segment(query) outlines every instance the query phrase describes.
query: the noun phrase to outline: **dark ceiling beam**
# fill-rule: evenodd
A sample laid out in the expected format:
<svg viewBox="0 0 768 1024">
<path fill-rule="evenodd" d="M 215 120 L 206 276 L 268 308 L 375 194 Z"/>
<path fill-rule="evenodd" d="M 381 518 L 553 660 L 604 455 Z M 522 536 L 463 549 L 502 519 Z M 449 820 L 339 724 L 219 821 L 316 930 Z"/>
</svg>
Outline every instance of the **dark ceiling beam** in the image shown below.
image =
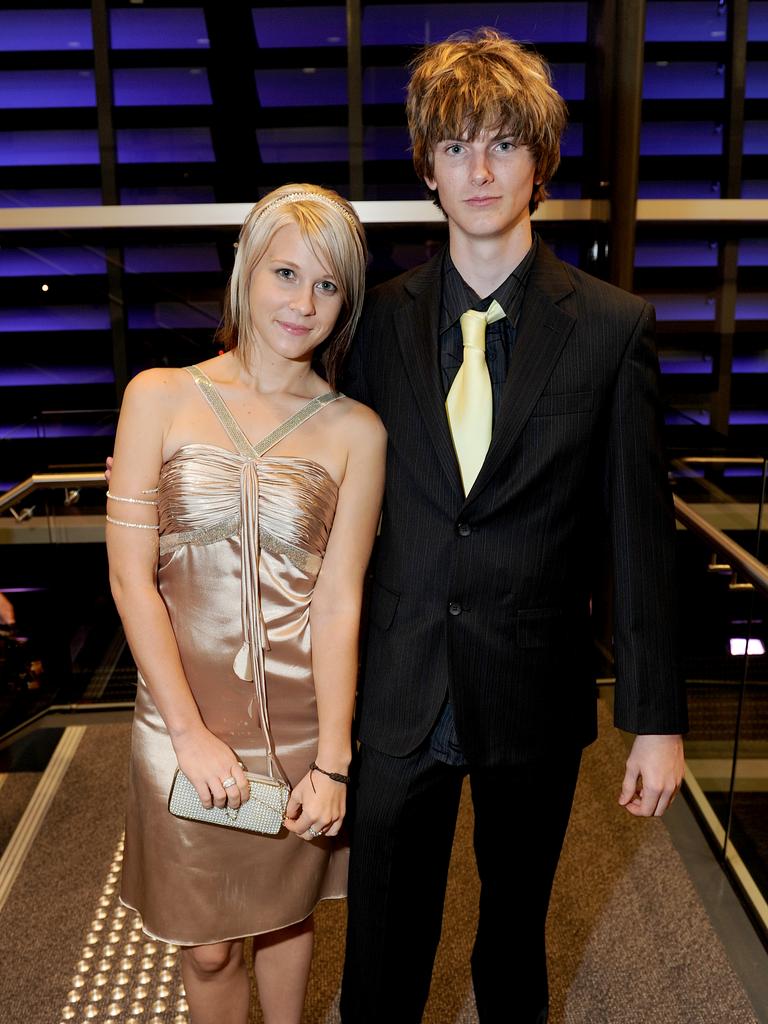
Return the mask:
<svg viewBox="0 0 768 1024">
<path fill-rule="evenodd" d="M 349 166 L 349 199 L 354 200 L 364 200 L 364 135 L 363 112 L 362 77 L 361 0 L 346 0 L 347 32 L 348 126 Z"/>
<path fill-rule="evenodd" d="M 208 53 L 209 80 L 215 116 L 211 125 L 212 140 L 216 159 L 214 185 L 217 202 L 255 202 L 259 197 L 259 187 L 262 181 L 263 169 L 256 133 L 259 124 L 260 106 L 254 77 L 259 55 L 250 5 L 211 0 L 203 5 L 210 46 Z"/>
<path fill-rule="evenodd" d="M 646 4 L 644 0 L 615 0 L 613 75 L 613 111 L 610 141 L 613 153 L 610 194 L 611 198 L 611 216 L 609 254 L 610 281 L 618 286 L 631 291 L 633 286 L 636 231 L 636 208 L 638 192 Z"/>
<path fill-rule="evenodd" d="M 113 119 L 113 96 L 110 60 L 110 32 L 109 15 L 106 0 L 91 0 L 91 15 L 94 52 L 94 75 L 96 94 L 98 136 L 100 159 L 102 200 L 105 205 L 119 205 L 120 201 L 117 168 L 116 140 Z M 112 346 L 112 358 L 115 386 L 115 399 L 118 406 L 128 382 L 127 333 L 123 275 L 123 254 L 121 246 L 108 245 L 105 249 L 107 268 L 108 300 Z"/>
<path fill-rule="evenodd" d="M 731 0 L 728 5 L 728 50 L 725 87 L 726 116 L 723 128 L 723 153 L 722 198 L 741 198 L 748 25 L 748 0 Z M 719 285 L 716 296 L 715 329 L 720 342 L 714 354 L 714 369 L 717 383 L 711 406 L 711 425 L 719 434 L 728 435 L 732 398 L 732 374 L 736 327 L 736 307 L 738 295 L 738 238 L 731 236 L 721 239 L 718 258 Z"/>
</svg>

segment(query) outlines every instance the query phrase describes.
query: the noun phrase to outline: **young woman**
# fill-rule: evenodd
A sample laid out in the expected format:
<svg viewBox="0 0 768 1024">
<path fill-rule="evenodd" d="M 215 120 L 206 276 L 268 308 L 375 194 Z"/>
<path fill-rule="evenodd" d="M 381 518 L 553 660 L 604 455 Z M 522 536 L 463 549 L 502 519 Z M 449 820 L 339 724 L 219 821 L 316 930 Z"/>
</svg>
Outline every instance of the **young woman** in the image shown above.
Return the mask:
<svg viewBox="0 0 768 1024">
<path fill-rule="evenodd" d="M 243 938 L 254 935 L 255 973 L 266 1024 L 299 1024 L 312 952 L 312 913 L 318 901 L 346 893 L 346 850 L 338 838 L 345 812 L 361 593 L 381 505 L 386 438 L 377 415 L 333 390 L 362 305 L 366 252 L 363 230 L 351 206 L 333 192 L 301 183 L 282 187 L 256 204 L 243 225 L 230 287 L 224 329 L 226 353 L 186 369 L 153 369 L 135 377 L 126 392 L 119 423 L 107 508 L 107 536 L 113 592 L 140 675 L 134 726 L 121 900 L 141 914 L 148 934 L 182 946 L 182 971 L 193 1024 L 246 1024 L 249 986 L 243 954 Z M 250 792 L 242 768 L 263 773 L 270 735 L 277 770 L 292 787 L 283 828 L 273 837 L 182 820 L 168 812 L 168 795 L 176 766 L 190 779 L 203 805 L 238 809 Z"/>
</svg>

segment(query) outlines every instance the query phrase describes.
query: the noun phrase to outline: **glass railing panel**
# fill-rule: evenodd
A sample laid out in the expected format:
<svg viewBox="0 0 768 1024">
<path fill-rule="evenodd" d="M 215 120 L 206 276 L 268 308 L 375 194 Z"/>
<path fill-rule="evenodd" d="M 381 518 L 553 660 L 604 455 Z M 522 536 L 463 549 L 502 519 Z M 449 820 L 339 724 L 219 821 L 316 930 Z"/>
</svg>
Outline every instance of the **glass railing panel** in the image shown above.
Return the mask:
<svg viewBox="0 0 768 1024">
<path fill-rule="evenodd" d="M 37 487 L 14 505 L 14 513 L 0 513 L 0 590 L 13 609 L 16 625 L 0 624 L 0 738 L 53 709 L 84 709 L 116 704 L 131 705 L 135 694 L 136 673 L 110 593 L 104 536 L 105 483 L 78 483 L 72 473 L 73 480 L 67 486 Z"/>
<path fill-rule="evenodd" d="M 729 834 L 734 847 L 739 853 L 759 893 L 768 901 L 768 657 L 765 653 L 768 649 L 768 600 L 756 601 L 748 645 L 749 653 L 745 671 L 738 749 L 735 767 L 733 799 Z"/>
<path fill-rule="evenodd" d="M 703 516 L 697 524 L 689 519 L 698 515 L 693 504 L 683 508 L 678 502 L 678 515 L 683 517 L 678 534 L 682 650 L 690 713 L 690 730 L 686 738 L 687 788 L 713 844 L 757 915 L 768 931 L 768 655 L 768 572 L 749 552 L 737 548 L 729 537 L 703 536 L 709 527 Z"/>
<path fill-rule="evenodd" d="M 733 537 L 749 552 L 759 557 L 760 537 L 765 525 L 764 505 L 768 475 L 768 458 L 758 455 L 729 455 L 714 452 L 710 454 L 676 455 L 671 459 L 670 469 L 675 493 L 698 510 L 712 525 Z"/>
</svg>

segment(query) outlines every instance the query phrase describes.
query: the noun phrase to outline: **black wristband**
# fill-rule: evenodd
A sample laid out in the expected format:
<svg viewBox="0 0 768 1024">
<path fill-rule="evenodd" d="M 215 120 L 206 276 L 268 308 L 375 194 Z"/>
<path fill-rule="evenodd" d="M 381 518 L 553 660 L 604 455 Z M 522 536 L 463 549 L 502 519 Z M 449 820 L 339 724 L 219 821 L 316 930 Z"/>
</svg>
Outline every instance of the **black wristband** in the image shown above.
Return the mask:
<svg viewBox="0 0 768 1024">
<path fill-rule="evenodd" d="M 313 761 L 310 766 L 310 772 L 315 771 L 315 770 L 326 776 L 335 782 L 346 785 L 350 783 L 352 777 L 340 773 L 327 771 L 321 768 Z"/>
</svg>

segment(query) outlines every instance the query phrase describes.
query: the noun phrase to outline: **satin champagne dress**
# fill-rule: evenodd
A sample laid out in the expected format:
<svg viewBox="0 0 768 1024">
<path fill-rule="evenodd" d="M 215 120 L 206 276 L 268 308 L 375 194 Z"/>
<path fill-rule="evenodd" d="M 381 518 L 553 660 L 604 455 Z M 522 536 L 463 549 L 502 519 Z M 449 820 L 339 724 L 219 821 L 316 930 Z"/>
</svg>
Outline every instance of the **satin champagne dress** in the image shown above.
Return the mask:
<svg viewBox="0 0 768 1024">
<path fill-rule="evenodd" d="M 160 533 L 158 588 L 168 610 L 187 679 L 207 728 L 229 745 L 250 771 L 265 772 L 266 744 L 260 722 L 259 691 L 265 692 L 278 769 L 293 786 L 303 777 L 316 753 L 318 725 L 311 659 L 309 608 L 335 511 L 338 487 L 323 467 L 308 458 L 268 455 L 268 451 L 340 395 L 333 392 L 317 397 L 255 447 L 250 444 L 208 377 L 196 366 L 188 370 L 231 440 L 235 451 L 205 443 L 184 444 L 161 469 L 158 493 Z M 276 930 L 307 918 L 320 900 L 346 896 L 347 849 L 342 839 L 321 838 L 308 843 L 283 828 L 275 838 L 178 819 L 167 810 L 168 793 L 177 763 L 168 733 L 146 686 L 140 676 L 134 720 L 121 900 L 140 913 L 147 934 L 180 945 L 208 943 Z"/>
</svg>

